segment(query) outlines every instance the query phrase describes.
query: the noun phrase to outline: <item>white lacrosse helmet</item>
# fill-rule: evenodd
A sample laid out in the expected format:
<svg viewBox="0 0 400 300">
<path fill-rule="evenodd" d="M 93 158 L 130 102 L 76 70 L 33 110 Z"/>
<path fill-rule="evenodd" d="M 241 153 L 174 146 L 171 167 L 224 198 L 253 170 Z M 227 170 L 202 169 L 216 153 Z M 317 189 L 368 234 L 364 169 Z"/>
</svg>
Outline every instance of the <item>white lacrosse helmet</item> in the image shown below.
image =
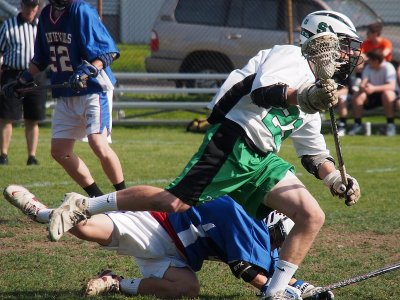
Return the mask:
<svg viewBox="0 0 400 300">
<path fill-rule="evenodd" d="M 346 16 L 344 14 L 333 11 L 325 10 L 320 11 L 316 11 L 309 14 L 304 18 L 301 25 L 300 40 L 300 44 L 304 44 L 307 39 L 318 33 L 326 32 L 330 32 L 334 33 L 339 36 L 345 36 L 356 39 L 360 39 L 356 32 L 356 28 L 350 19 Z"/>
<path fill-rule="evenodd" d="M 281 237 L 284 241 L 292 229 L 295 224 L 290 218 L 283 214 L 275 210 L 274 209 L 268 216 L 266 220 L 268 229 L 270 233 L 277 230 L 281 235 Z"/>
<path fill-rule="evenodd" d="M 300 45 L 303 45 L 308 39 L 317 34 L 325 33 L 333 33 L 337 35 L 339 39 L 341 52 L 346 55 L 339 55 L 337 62 L 339 67 L 335 75 L 343 79 L 349 76 L 357 65 L 360 63 L 359 59 L 361 52 L 360 48 L 362 42 L 360 38 L 357 34 L 356 29 L 352 21 L 348 17 L 341 13 L 327 10 L 322 10 L 320 11 L 316 11 L 309 14 L 304 18 L 301 25 L 300 40 Z"/>
</svg>

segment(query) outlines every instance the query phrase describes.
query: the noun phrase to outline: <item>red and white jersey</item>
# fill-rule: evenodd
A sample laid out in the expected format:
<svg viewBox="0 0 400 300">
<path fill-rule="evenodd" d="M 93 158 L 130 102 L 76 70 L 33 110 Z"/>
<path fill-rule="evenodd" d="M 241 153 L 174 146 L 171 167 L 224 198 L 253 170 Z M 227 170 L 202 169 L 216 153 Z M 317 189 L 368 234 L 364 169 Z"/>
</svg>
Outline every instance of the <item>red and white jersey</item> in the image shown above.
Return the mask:
<svg viewBox="0 0 400 300">
<path fill-rule="evenodd" d="M 278 152 L 282 142 L 287 137 L 291 137 L 298 156 L 328 153 L 324 139 L 321 133 L 321 121 L 319 113 L 307 114 L 301 111 L 298 106 L 292 106 L 287 109 L 272 107 L 268 109 L 260 107 L 253 103 L 250 97 L 251 92 L 261 87 L 273 85 L 279 83 L 287 84 L 291 88 L 297 89 L 306 82 L 315 83 L 315 78 L 309 66 L 307 61 L 301 53 L 301 47 L 288 45 L 278 45 L 270 49 L 262 50 L 248 62 L 245 68 L 233 70 L 207 107 L 213 109 L 213 113 L 230 120 L 241 126 L 250 140 L 263 152 Z"/>
</svg>

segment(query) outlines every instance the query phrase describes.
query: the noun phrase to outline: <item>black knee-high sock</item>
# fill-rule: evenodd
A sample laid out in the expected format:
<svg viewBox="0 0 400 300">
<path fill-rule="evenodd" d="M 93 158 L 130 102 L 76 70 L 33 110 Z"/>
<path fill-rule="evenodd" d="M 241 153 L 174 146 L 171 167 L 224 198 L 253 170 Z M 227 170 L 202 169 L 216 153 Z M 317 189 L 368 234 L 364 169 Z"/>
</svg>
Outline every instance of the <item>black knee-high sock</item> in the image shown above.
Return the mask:
<svg viewBox="0 0 400 300">
<path fill-rule="evenodd" d="M 125 189 L 126 187 L 124 179 L 123 181 L 117 184 L 115 184 L 113 185 L 116 191 Z"/>
<path fill-rule="evenodd" d="M 96 197 L 104 195 L 104 194 L 99 188 L 95 182 L 90 185 L 86 187 L 83 188 L 89 196 L 90 197 Z"/>
</svg>

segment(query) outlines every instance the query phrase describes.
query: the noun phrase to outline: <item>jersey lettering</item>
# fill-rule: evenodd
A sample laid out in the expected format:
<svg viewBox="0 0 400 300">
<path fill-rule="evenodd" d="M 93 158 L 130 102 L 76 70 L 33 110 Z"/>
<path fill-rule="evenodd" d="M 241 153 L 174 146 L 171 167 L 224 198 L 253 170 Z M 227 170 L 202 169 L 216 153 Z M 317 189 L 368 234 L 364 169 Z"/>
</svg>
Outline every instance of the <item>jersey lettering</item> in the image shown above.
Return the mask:
<svg viewBox="0 0 400 300">
<path fill-rule="evenodd" d="M 267 128 L 271 133 L 273 137 L 276 148 L 279 150 L 282 143 L 293 131 L 295 129 L 299 128 L 303 123 L 303 119 L 299 118 L 300 112 L 298 108 L 294 106 L 285 109 L 275 108 L 271 108 L 268 112 L 268 114 L 264 117 L 263 122 Z"/>
</svg>

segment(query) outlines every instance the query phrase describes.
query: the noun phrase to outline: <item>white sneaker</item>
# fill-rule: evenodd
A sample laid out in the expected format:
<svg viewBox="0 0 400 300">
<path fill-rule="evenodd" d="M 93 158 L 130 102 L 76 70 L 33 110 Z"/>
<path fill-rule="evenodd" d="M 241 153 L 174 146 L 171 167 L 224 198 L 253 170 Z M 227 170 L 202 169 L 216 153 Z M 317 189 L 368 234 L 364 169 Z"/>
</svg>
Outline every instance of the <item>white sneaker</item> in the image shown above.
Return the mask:
<svg viewBox="0 0 400 300">
<path fill-rule="evenodd" d="M 54 210 L 49 224 L 49 236 L 52 241 L 57 241 L 61 238 L 63 234 L 82 221 L 88 219 L 88 213 L 87 209 L 88 205 L 88 197 L 73 192 L 66 194 L 63 202 L 60 207 Z"/>
<path fill-rule="evenodd" d="M 361 124 L 355 123 L 352 128 L 348 131 L 348 135 L 352 136 L 353 135 L 360 134 L 363 130 L 363 126 Z"/>
<path fill-rule="evenodd" d="M 19 209 L 26 215 L 34 221 L 38 222 L 37 217 L 39 210 L 47 208 L 47 206 L 40 202 L 33 194 L 29 192 L 29 190 L 22 186 L 16 185 L 9 185 L 4 189 L 3 194 L 6 200 Z"/>
<path fill-rule="evenodd" d="M 260 299 L 261 300 L 302 300 L 301 294 L 300 290 L 293 288 L 288 289 L 288 287 L 286 290 L 277 292 L 277 293 L 271 296 L 266 296 L 262 295 Z"/>
<path fill-rule="evenodd" d="M 105 270 L 100 272 L 96 278 L 90 280 L 87 285 L 85 292 L 85 296 L 91 296 L 102 295 L 110 293 L 116 293 L 120 291 L 120 283 L 121 277 L 115 274 L 110 270 Z"/>
<path fill-rule="evenodd" d="M 395 124 L 391 123 L 388 123 L 386 127 L 386 136 L 395 136 L 396 134 L 396 128 Z"/>
<path fill-rule="evenodd" d="M 344 123 L 340 122 L 338 124 L 338 136 L 341 137 L 346 135 L 346 127 Z"/>
</svg>

